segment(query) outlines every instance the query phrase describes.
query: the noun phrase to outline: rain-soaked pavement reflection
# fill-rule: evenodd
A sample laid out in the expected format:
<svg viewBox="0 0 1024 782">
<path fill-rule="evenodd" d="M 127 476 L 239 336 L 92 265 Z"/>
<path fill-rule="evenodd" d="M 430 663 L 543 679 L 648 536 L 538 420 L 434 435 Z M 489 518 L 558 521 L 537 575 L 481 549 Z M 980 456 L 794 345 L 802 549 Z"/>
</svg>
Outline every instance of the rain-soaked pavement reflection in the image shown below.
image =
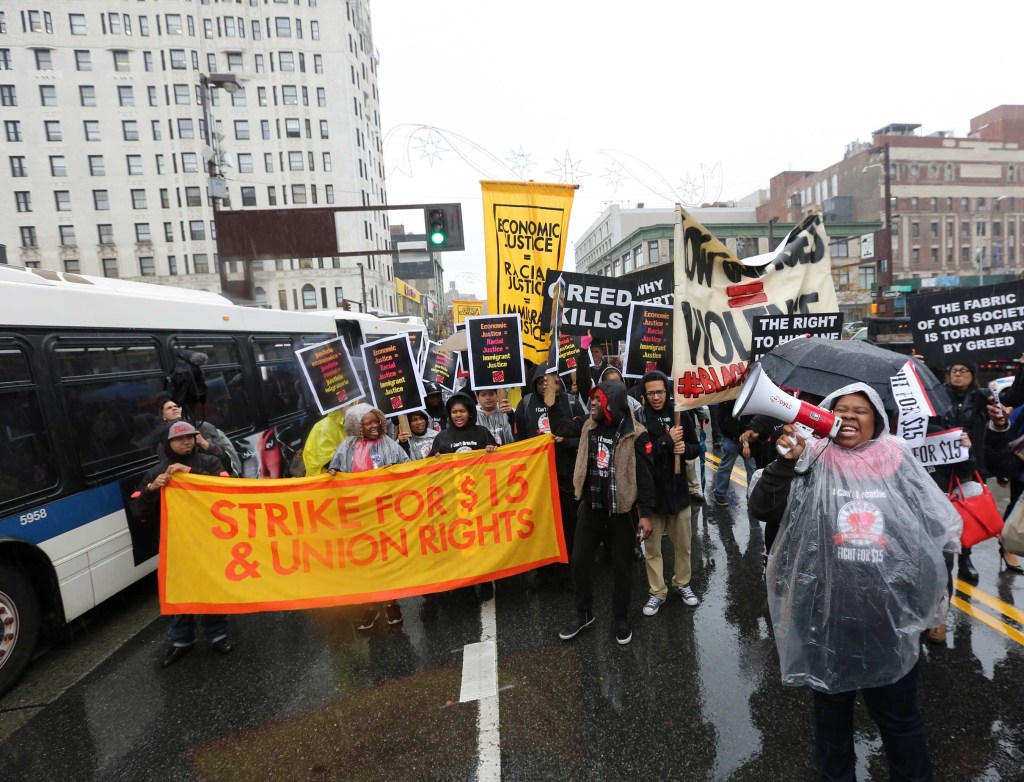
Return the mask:
<svg viewBox="0 0 1024 782">
<path fill-rule="evenodd" d="M 632 644 L 621 648 L 612 637 L 610 575 L 603 565 L 595 598 L 598 622 L 572 643 L 559 642 L 556 630 L 573 609 L 566 581 L 531 574 L 499 582 L 496 598 L 500 751 L 482 757 L 478 724 L 479 702 L 460 703 L 463 646 L 481 641 L 481 611 L 476 597 L 459 592 L 433 601 L 404 600 L 406 620 L 398 629 L 378 626 L 365 637 L 350 628 L 354 610 L 338 609 L 243 616 L 232 619 L 237 650 L 223 658 L 203 646 L 167 671 L 156 666 L 164 647 L 164 620 L 154 621 L 0 744 L 0 779 L 7 780 L 390 780 L 794 780 L 812 780 L 810 692 L 781 686 L 764 593 L 761 528 L 748 522 L 742 498 L 728 508 L 702 507 L 694 517 L 693 585 L 703 603 L 694 610 L 673 599 L 653 618 L 639 612 L 647 590 L 642 564 L 636 564 Z M 954 608 L 946 647 L 922 649 L 921 698 L 938 780 L 1024 780 L 1024 646 Z M 1011 606 L 1024 606 L 1024 577 L 998 573 L 994 540 L 974 549 L 983 592 Z M 857 707 L 859 780 L 888 779 L 880 742 L 865 711 Z M 985 611 L 1011 630 L 1024 630 L 1016 619 L 989 606 Z M 970 611 L 984 608 L 977 599 L 961 593 Z"/>
</svg>

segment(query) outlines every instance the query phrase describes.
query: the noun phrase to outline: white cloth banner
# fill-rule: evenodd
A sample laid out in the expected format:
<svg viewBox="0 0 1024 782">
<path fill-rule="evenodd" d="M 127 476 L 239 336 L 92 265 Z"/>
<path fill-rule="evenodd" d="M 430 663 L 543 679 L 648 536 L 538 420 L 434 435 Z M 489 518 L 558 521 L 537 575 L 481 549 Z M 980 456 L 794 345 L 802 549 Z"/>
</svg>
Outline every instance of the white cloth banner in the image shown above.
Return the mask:
<svg viewBox="0 0 1024 782">
<path fill-rule="evenodd" d="M 682 207 L 677 205 L 675 230 L 673 348 L 673 381 L 677 411 L 736 398 L 750 364 L 753 317 L 760 315 L 803 315 L 835 312 L 839 309 L 832 279 L 828 241 L 820 214 L 810 215 L 794 228 L 776 251 L 740 260 Z"/>
</svg>

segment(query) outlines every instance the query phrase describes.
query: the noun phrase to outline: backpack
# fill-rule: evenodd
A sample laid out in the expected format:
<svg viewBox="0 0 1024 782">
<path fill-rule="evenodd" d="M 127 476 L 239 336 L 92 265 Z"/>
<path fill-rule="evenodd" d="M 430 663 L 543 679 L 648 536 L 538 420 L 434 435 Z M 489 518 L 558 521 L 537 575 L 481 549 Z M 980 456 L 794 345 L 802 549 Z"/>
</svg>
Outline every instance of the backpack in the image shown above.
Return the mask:
<svg viewBox="0 0 1024 782">
<path fill-rule="evenodd" d="M 207 396 L 207 389 L 202 367 L 207 358 L 205 354 L 184 350 L 177 350 L 175 354 L 175 362 L 171 371 L 165 378 L 165 391 L 173 400 L 185 410 L 193 410 L 205 404 Z"/>
</svg>

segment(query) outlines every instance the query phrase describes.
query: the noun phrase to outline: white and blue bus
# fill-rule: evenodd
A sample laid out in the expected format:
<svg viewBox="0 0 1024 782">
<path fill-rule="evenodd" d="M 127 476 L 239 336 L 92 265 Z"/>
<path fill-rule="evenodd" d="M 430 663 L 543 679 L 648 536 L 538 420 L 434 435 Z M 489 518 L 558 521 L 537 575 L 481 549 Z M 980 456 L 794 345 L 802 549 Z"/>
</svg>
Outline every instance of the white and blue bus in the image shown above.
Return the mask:
<svg viewBox="0 0 1024 782">
<path fill-rule="evenodd" d="M 62 627 L 157 567 L 159 530 L 133 519 L 125 506 L 142 473 L 155 462 L 160 417 L 157 405 L 179 349 L 204 353 L 207 400 L 202 417 L 226 433 L 237 446 L 246 478 L 282 476 L 316 414 L 293 351 L 344 333 L 351 345 L 410 328 L 365 315 L 326 311 L 303 313 L 234 306 L 219 294 L 0 265 L 0 634 L 0 694 L 10 687 L 30 660 L 41 631 Z"/>
</svg>

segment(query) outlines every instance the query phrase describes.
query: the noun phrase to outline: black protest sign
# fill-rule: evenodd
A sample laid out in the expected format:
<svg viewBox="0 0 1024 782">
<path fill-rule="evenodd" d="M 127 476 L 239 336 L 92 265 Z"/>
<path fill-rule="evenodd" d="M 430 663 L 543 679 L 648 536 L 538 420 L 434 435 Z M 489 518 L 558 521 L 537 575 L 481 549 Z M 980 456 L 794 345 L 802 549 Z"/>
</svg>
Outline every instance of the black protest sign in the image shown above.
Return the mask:
<svg viewBox="0 0 1024 782">
<path fill-rule="evenodd" d="M 624 377 L 641 377 L 648 372 L 658 370 L 671 377 L 672 367 L 672 306 L 666 305 L 634 302 L 631 306 L 626 342 L 625 364 L 622 373 Z"/>
<path fill-rule="evenodd" d="M 798 315 L 755 316 L 752 321 L 752 351 L 751 360 L 756 361 L 775 348 L 793 339 L 805 336 L 820 337 L 828 339 L 840 339 L 844 316 L 842 312 Z"/>
<path fill-rule="evenodd" d="M 456 355 L 450 352 L 439 352 L 440 343 L 430 341 L 427 347 L 422 375 L 424 382 L 436 382 L 449 390 L 453 390 L 454 384 L 456 361 Z"/>
<path fill-rule="evenodd" d="M 486 315 L 466 317 L 468 352 L 468 363 L 471 387 L 475 390 L 490 388 L 506 388 L 525 385 L 522 340 L 522 325 L 518 314 L 490 316 Z"/>
<path fill-rule="evenodd" d="M 588 368 L 590 364 L 588 351 L 582 349 L 582 338 L 578 336 L 560 333 L 557 346 L 558 374 L 563 375 L 570 374 L 576 371 L 577 367 L 581 364 Z"/>
<path fill-rule="evenodd" d="M 423 393 L 410 343 L 406 333 L 381 339 L 361 346 L 369 384 L 370 392 L 376 407 L 389 417 L 424 409 Z"/>
<path fill-rule="evenodd" d="M 365 396 L 358 373 L 353 364 L 343 339 L 338 338 L 295 351 L 303 373 L 321 414 L 327 413 Z"/>
<path fill-rule="evenodd" d="M 667 263 L 642 269 L 623 276 L 622 280 L 628 280 L 633 287 L 632 291 L 633 301 L 671 305 L 673 304 L 674 271 L 671 263 Z"/>
<path fill-rule="evenodd" d="M 926 363 L 933 366 L 948 366 L 956 360 L 974 363 L 994 359 L 1019 357 L 1024 351 L 1024 280 L 1005 283 L 945 291 L 908 297 L 907 302 L 916 351 L 922 355 Z"/>
<path fill-rule="evenodd" d="M 422 329 L 415 329 L 407 332 L 412 350 L 417 362 L 417 366 L 421 365 L 423 357 L 423 353 L 426 343 L 426 332 Z"/>
</svg>

